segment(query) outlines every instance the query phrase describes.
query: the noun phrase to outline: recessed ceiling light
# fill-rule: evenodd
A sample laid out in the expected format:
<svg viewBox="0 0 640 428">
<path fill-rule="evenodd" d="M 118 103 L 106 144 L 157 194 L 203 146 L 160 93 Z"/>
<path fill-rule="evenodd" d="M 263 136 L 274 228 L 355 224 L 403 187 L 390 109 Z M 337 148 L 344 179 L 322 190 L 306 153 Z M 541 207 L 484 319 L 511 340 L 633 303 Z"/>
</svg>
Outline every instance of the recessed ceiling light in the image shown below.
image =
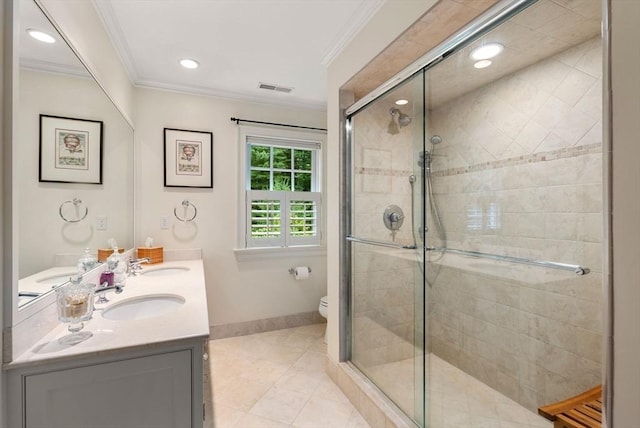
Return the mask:
<svg viewBox="0 0 640 428">
<path fill-rule="evenodd" d="M 189 69 L 193 69 L 198 68 L 199 64 L 198 62 L 192 59 L 182 59 L 181 61 L 180 59 L 180 64 L 184 67 Z"/>
<path fill-rule="evenodd" d="M 45 43 L 55 43 L 56 39 L 54 37 L 47 33 L 38 30 L 32 29 L 27 29 L 27 33 L 32 37 L 35 39 Z"/>
<path fill-rule="evenodd" d="M 405 99 L 400 99 L 394 102 L 396 103 L 394 104 L 399 105 L 404 105 L 408 104 L 409 101 Z"/>
<path fill-rule="evenodd" d="M 470 57 L 475 60 L 486 60 L 494 57 L 498 55 L 503 51 L 504 47 L 502 44 L 496 43 L 489 43 L 474 49 L 471 53 Z"/>
<path fill-rule="evenodd" d="M 492 64 L 492 61 L 488 60 L 480 60 L 482 61 L 477 61 L 474 65 L 475 68 L 480 69 L 488 67 Z"/>
</svg>

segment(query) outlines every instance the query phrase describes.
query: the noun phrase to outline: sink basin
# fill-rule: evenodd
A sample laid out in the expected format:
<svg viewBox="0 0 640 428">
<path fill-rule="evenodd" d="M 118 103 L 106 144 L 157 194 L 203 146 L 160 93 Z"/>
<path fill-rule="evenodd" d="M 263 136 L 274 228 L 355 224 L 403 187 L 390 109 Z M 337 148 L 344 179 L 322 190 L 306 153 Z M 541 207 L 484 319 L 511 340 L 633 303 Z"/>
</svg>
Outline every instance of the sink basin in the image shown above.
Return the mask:
<svg viewBox="0 0 640 428">
<path fill-rule="evenodd" d="M 155 294 L 151 295 L 147 295 L 130 298 L 114 304 L 104 309 L 101 315 L 105 318 L 113 320 L 137 320 L 155 317 L 169 313 L 179 308 L 185 303 L 185 299 L 181 296 L 172 294 Z"/>
<path fill-rule="evenodd" d="M 173 266 L 175 267 L 168 267 L 150 268 L 140 271 L 140 274 L 147 276 L 162 276 L 173 275 L 183 273 L 191 270 L 187 267 Z"/>
<path fill-rule="evenodd" d="M 70 271 L 70 272 L 63 273 L 42 278 L 35 281 L 38 283 L 45 284 L 58 285 L 67 282 L 71 276 L 77 275 L 77 272 Z"/>
</svg>

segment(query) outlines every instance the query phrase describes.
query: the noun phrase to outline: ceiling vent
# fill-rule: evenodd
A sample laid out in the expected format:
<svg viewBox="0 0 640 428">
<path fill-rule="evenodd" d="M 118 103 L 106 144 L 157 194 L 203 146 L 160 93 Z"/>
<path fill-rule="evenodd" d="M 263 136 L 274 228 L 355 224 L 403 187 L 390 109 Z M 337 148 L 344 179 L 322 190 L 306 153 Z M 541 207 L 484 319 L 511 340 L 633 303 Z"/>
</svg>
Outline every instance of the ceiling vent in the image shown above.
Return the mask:
<svg viewBox="0 0 640 428">
<path fill-rule="evenodd" d="M 259 88 L 262 89 L 268 90 L 285 93 L 290 93 L 293 89 L 294 88 L 281 86 L 278 85 L 260 82 L 259 83 Z"/>
</svg>

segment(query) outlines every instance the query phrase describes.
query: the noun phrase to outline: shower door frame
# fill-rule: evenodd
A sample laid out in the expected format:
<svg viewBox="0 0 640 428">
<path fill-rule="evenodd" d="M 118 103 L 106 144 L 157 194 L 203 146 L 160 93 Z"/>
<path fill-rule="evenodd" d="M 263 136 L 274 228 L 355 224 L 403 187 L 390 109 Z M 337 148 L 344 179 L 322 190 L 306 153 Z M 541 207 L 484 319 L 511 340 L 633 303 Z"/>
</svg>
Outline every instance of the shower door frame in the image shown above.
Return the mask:
<svg viewBox="0 0 640 428">
<path fill-rule="evenodd" d="M 422 368 L 420 377 L 421 385 L 420 397 L 414 396 L 414 404 L 421 397 L 421 407 L 416 413 L 416 417 L 425 424 L 427 399 L 426 368 L 427 312 L 425 296 L 426 273 L 425 268 L 425 241 L 415 242 L 414 246 L 403 246 L 398 244 L 361 240 L 351 236 L 353 223 L 352 208 L 352 197 L 354 193 L 353 152 L 354 143 L 353 132 L 353 117 L 359 110 L 348 115 L 344 110 L 341 119 L 341 124 L 344 131 L 341 136 L 341 178 L 340 182 L 341 198 L 340 249 L 341 253 L 340 274 L 340 362 L 347 362 L 360 371 L 352 362 L 352 299 L 352 246 L 355 241 L 368 245 L 393 247 L 400 249 L 410 249 L 421 252 L 414 268 L 414 281 L 418 280 L 416 270 L 421 272 L 421 284 L 414 283 L 414 308 L 419 301 L 422 309 L 414 315 L 414 349 L 421 345 L 420 365 Z M 421 154 L 425 149 L 425 132 L 426 128 L 425 115 L 425 72 L 420 68 L 370 102 L 376 101 L 383 95 L 405 84 L 409 84 L 412 79 L 420 79 L 421 90 L 419 102 L 421 115 L 420 134 Z M 412 227 L 420 227 L 423 231 L 426 223 L 425 210 L 425 198 L 421 196 L 419 204 L 420 213 L 414 217 L 416 207 L 412 199 L 411 215 Z M 399 406 L 384 394 L 391 406 L 404 413 Z M 420 176 L 420 183 L 425 183 L 425 169 L 421 167 Z M 425 192 L 420 187 L 420 193 Z"/>
</svg>

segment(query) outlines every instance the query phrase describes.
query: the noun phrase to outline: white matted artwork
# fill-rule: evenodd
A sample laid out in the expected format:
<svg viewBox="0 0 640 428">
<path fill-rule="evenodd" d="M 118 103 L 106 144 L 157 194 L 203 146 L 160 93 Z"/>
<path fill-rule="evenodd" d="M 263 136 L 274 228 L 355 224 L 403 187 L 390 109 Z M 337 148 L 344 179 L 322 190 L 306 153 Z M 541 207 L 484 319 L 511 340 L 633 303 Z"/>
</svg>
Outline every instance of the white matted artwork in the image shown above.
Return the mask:
<svg viewBox="0 0 640 428">
<path fill-rule="evenodd" d="M 103 121 L 98 121 L 40 114 L 40 143 L 39 182 L 48 182 L 102 184 L 102 151 Z"/>
<path fill-rule="evenodd" d="M 189 187 L 212 188 L 213 168 L 213 136 L 211 132 L 196 131 L 168 128 L 164 128 L 164 187 Z"/>
</svg>

